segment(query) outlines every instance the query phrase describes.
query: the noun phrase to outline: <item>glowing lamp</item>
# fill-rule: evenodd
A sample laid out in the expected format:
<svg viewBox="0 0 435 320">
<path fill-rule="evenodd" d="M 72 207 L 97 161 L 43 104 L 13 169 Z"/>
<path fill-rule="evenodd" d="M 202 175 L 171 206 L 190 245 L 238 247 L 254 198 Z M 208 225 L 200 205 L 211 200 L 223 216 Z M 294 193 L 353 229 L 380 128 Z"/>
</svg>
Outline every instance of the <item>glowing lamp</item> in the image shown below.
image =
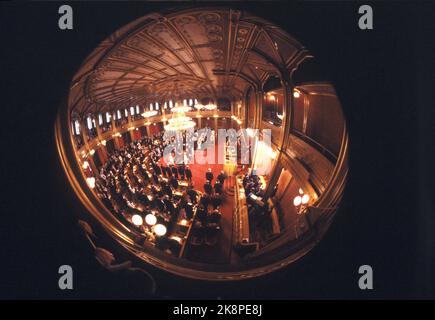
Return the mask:
<svg viewBox="0 0 435 320">
<path fill-rule="evenodd" d="M 305 194 L 303 195 L 301 200 L 302 204 L 306 204 L 308 203 L 310 198 L 308 194 Z"/>
<path fill-rule="evenodd" d="M 156 235 L 159 236 L 164 236 L 166 234 L 167 230 L 167 229 L 164 225 L 160 224 L 156 224 L 153 229 Z"/>
<path fill-rule="evenodd" d="M 300 187 L 298 191 L 301 196 L 303 193 L 304 193 L 302 189 Z"/>
<path fill-rule="evenodd" d="M 93 177 L 89 177 L 87 178 L 86 179 L 86 180 L 90 188 L 93 188 L 91 189 L 95 188 L 95 178 Z"/>
<path fill-rule="evenodd" d="M 86 169 L 90 166 L 89 165 L 88 161 L 84 161 L 83 164 L 83 169 L 87 170 Z"/>
<path fill-rule="evenodd" d="M 296 206 L 296 207 L 301 205 L 302 201 L 302 197 L 300 196 L 296 196 L 293 201 L 294 206 Z"/>
<path fill-rule="evenodd" d="M 152 214 L 148 214 L 145 216 L 145 220 L 148 225 L 155 225 L 157 222 L 157 217 Z"/>
<path fill-rule="evenodd" d="M 137 226 L 139 226 L 143 224 L 143 220 L 141 216 L 136 214 L 132 216 L 132 223 Z"/>
<path fill-rule="evenodd" d="M 155 110 L 150 110 L 148 111 L 147 111 L 141 114 L 143 116 L 141 117 L 148 118 L 156 115 L 159 113 Z"/>
<path fill-rule="evenodd" d="M 293 94 L 294 98 L 299 98 L 300 96 L 300 95 L 299 91 L 294 91 Z"/>
</svg>

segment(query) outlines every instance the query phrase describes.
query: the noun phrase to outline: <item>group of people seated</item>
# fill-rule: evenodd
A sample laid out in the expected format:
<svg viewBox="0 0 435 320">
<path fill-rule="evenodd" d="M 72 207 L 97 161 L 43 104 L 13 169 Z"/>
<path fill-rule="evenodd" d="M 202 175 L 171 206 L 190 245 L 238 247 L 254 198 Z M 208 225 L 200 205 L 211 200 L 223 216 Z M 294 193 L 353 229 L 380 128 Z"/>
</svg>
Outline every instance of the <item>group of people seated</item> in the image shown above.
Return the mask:
<svg viewBox="0 0 435 320">
<path fill-rule="evenodd" d="M 197 227 L 208 227 L 219 220 L 216 216 L 220 217 L 219 206 L 221 205 L 225 175 L 222 171 L 217 177 L 213 188 L 212 183 L 214 178 L 211 170 L 207 171 L 206 176 L 207 182 L 203 193 L 195 189 L 192 179 L 192 172 L 188 165 L 180 164 L 166 164 L 162 159 L 164 147 L 170 142 L 163 139 L 163 134 L 159 133 L 151 137 L 145 137 L 113 152 L 100 170 L 99 176 L 96 177 L 95 190 L 107 208 L 112 211 L 123 221 L 131 224 L 140 235 L 138 241 L 150 241 L 163 250 L 178 254 L 182 243 L 172 240 L 171 236 L 180 231 L 177 223 L 182 220 L 192 223 Z M 145 223 L 139 226 L 133 224 L 132 219 L 134 215 L 146 216 L 150 214 L 155 215 L 158 224 L 163 224 L 167 229 L 165 237 L 154 237 L 150 227 Z"/>
<path fill-rule="evenodd" d="M 264 198 L 265 194 L 261 183 L 260 177 L 256 174 L 255 170 L 249 169 L 247 173 L 244 176 L 242 181 L 246 196 L 247 201 L 248 213 L 251 228 L 250 229 L 251 233 L 256 232 L 256 227 L 265 225 L 267 221 L 269 214 L 266 201 Z M 258 199 L 262 199 L 262 201 L 258 201 Z"/>
<path fill-rule="evenodd" d="M 248 199 L 252 198 L 251 195 L 253 195 L 257 197 L 262 197 L 264 196 L 264 192 L 261 187 L 261 183 L 260 178 L 255 172 L 255 170 L 248 169 L 248 172 L 244 175 L 243 180 L 243 186 Z"/>
</svg>

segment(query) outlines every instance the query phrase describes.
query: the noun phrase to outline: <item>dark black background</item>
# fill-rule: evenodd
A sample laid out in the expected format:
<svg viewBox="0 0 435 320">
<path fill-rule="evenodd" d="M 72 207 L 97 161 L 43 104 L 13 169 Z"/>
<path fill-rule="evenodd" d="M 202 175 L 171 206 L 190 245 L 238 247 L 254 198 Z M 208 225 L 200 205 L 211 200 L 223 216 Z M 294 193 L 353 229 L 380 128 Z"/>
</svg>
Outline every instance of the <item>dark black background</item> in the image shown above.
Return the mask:
<svg viewBox="0 0 435 320">
<path fill-rule="evenodd" d="M 433 92 L 434 86 L 432 56 L 434 4 L 382 2 L 372 4 L 374 11 L 374 30 L 363 31 L 358 28 L 358 8 L 362 3 L 353 2 L 259 3 L 226 3 L 231 6 L 247 10 L 279 25 L 306 46 L 321 63 L 328 78 L 334 83 L 347 117 L 351 145 L 350 176 L 342 205 L 331 228 L 326 236 L 310 254 L 287 268 L 259 279 L 233 283 L 218 283 L 187 280 L 150 268 L 158 281 L 159 297 L 182 298 L 238 298 L 254 299 L 319 298 L 362 299 L 385 298 L 434 298 L 434 236 L 432 164 Z M 71 78 L 87 55 L 104 39 L 120 27 L 152 11 L 182 5 L 178 3 L 122 2 L 71 2 L 74 12 L 74 30 L 64 31 L 58 29 L 58 7 L 65 2 L 2 2 L 0 6 L 1 62 L 1 159 L 1 225 L 0 298 L 64 299 L 69 298 L 116 298 L 124 296 L 121 288 L 109 279 L 100 277 L 100 271 L 90 261 L 77 234 L 75 211 L 76 201 L 60 167 L 54 143 L 54 121 L 58 107 L 67 94 Z M 71 293 L 57 289 L 58 266 L 69 263 L 74 269 L 75 288 Z M 361 291 L 358 287 L 358 266 L 368 264 L 374 268 L 374 291 Z"/>
</svg>

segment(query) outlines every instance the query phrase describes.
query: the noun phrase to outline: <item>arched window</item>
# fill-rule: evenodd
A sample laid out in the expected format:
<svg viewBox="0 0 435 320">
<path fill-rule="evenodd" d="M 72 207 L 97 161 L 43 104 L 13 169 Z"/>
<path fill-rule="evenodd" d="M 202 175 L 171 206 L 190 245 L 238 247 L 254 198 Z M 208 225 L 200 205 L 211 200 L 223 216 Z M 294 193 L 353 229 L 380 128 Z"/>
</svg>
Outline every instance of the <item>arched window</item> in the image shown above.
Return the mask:
<svg viewBox="0 0 435 320">
<path fill-rule="evenodd" d="M 87 119 L 87 126 L 89 130 L 91 130 L 93 125 L 91 116 L 88 116 Z"/>
<path fill-rule="evenodd" d="M 80 124 L 79 120 L 76 119 L 74 122 L 75 133 L 76 135 L 80 135 Z"/>
</svg>

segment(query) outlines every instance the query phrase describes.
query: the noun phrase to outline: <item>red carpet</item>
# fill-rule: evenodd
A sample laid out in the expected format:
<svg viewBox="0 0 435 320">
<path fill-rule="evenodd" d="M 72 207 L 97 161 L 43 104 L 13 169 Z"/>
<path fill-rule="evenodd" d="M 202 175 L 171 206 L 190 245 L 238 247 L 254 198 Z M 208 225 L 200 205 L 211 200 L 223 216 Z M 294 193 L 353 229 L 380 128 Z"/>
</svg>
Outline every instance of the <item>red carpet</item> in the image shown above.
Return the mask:
<svg viewBox="0 0 435 320">
<path fill-rule="evenodd" d="M 192 249 L 189 255 L 188 254 L 189 259 L 200 262 L 209 263 L 230 263 L 230 257 L 232 246 L 232 225 L 233 221 L 232 216 L 234 204 L 234 199 L 232 196 L 224 195 L 222 206 L 220 208 L 222 215 L 221 226 L 222 228 L 219 242 L 216 246 L 199 248 Z M 203 192 L 204 190 L 203 186 L 206 181 L 205 175 L 209 167 L 212 171 L 214 176 L 213 185 L 217 176 L 223 168 L 222 164 L 194 164 L 190 165 L 191 171 L 192 169 L 194 188 Z M 204 151 L 195 151 L 199 153 Z"/>
</svg>

